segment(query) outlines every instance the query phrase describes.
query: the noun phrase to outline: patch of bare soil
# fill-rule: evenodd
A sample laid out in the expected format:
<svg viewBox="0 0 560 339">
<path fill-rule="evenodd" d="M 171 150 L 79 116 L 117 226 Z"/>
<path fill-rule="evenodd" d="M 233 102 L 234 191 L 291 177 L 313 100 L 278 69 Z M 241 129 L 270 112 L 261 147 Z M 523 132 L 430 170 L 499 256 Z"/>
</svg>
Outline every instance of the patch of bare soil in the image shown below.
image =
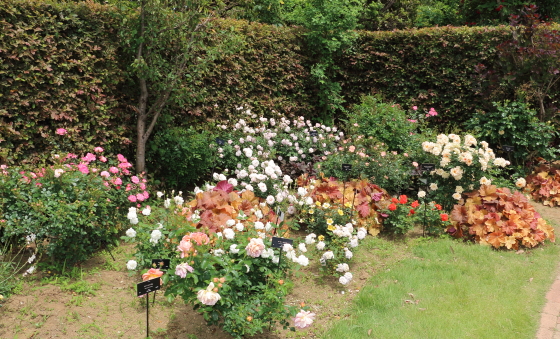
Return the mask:
<svg viewBox="0 0 560 339">
<path fill-rule="evenodd" d="M 106 251 L 96 256 L 79 268 L 74 268 L 73 279 L 62 277 L 47 277 L 43 273 L 26 280 L 19 292 L 8 299 L 0 309 L 0 339 L 17 338 L 146 338 L 146 299 L 136 297 L 135 285 L 142 280 L 138 275 L 130 276 L 124 265 L 133 249 L 125 244 L 114 251 L 115 262 Z M 352 265 L 353 281 L 345 288 L 333 277 L 323 277 L 319 272 L 317 263 L 294 273 L 295 288 L 287 300 L 287 304 L 298 305 L 304 302 L 317 314 L 316 321 L 310 329 L 296 332 L 272 327 L 269 332 L 255 336 L 251 339 L 318 338 L 332 321 L 348 316 L 344 311 L 369 277 L 388 263 L 375 247 L 360 246 Z M 150 333 L 153 338 L 226 339 L 233 338 L 214 326 L 207 326 L 202 316 L 178 299 L 169 304 L 159 291 L 153 305 L 150 295 Z"/>
</svg>

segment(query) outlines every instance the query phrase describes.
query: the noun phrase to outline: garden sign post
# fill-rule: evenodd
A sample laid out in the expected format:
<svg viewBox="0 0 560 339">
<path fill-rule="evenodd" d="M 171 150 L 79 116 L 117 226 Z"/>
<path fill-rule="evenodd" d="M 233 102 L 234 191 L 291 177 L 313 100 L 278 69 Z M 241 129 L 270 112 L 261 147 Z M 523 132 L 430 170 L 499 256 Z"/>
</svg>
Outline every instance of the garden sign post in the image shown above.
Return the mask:
<svg viewBox="0 0 560 339">
<path fill-rule="evenodd" d="M 153 279 L 141 282 L 137 284 L 137 296 L 140 297 L 144 295 L 146 296 L 146 337 L 149 337 L 149 293 L 157 291 L 161 288 L 161 281 L 159 277 Z"/>
</svg>

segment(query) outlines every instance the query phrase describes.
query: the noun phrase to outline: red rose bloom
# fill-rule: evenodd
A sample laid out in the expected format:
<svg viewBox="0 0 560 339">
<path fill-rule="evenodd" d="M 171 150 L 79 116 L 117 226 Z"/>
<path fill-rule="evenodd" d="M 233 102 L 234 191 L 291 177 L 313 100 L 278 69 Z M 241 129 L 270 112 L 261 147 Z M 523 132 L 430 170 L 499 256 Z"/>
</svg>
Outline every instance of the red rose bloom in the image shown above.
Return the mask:
<svg viewBox="0 0 560 339">
<path fill-rule="evenodd" d="M 448 214 L 441 214 L 440 216 L 442 221 L 448 221 Z"/>
<path fill-rule="evenodd" d="M 435 208 L 436 206 L 437 210 L 441 210 L 442 208 L 442 206 L 438 204 L 435 204 Z"/>
<path fill-rule="evenodd" d="M 415 210 L 414 209 L 410 209 L 409 214 L 411 215 L 415 214 Z"/>
<path fill-rule="evenodd" d="M 395 204 L 399 202 L 397 199 L 398 198 L 392 198 L 391 202 L 392 200 L 392 203 L 396 203 Z"/>
<path fill-rule="evenodd" d="M 407 197 L 406 195 L 403 195 L 399 196 L 399 202 L 402 204 L 406 204 L 407 202 Z"/>
<path fill-rule="evenodd" d="M 419 206 L 420 205 L 418 201 L 416 199 L 411 205 L 411 207 L 415 208 Z"/>
<path fill-rule="evenodd" d="M 393 203 L 389 205 L 388 208 L 390 211 L 395 211 L 397 207 L 397 206 Z"/>
</svg>

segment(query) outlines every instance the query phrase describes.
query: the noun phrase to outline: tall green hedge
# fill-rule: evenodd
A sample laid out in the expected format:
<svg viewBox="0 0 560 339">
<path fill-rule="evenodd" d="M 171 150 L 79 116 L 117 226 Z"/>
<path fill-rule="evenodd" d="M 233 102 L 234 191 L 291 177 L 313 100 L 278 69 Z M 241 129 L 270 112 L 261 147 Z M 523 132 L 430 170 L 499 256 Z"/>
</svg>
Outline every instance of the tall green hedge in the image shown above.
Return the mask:
<svg viewBox="0 0 560 339">
<path fill-rule="evenodd" d="M 8 0 L 0 4 L 0 163 L 22 163 L 36 161 L 52 151 L 80 152 L 98 146 L 117 150 L 130 141 L 130 113 L 118 106 L 120 94 L 117 87 L 123 80 L 122 66 L 119 59 L 116 29 L 117 24 L 105 7 L 92 3 L 61 3 L 38 1 L 18 1 Z M 57 148 L 62 140 L 54 131 L 59 128 L 65 128 L 69 133 L 65 140 L 71 142 L 63 148 Z"/>
<path fill-rule="evenodd" d="M 356 103 L 362 94 L 381 93 L 387 98 L 402 105 L 406 108 L 415 105 L 421 108 L 435 107 L 448 121 L 465 120 L 465 115 L 477 108 L 491 107 L 486 94 L 481 92 L 480 82 L 474 69 L 476 65 L 481 63 L 491 67 L 494 61 L 496 51 L 495 47 L 510 36 L 507 27 L 499 27 L 442 27 L 383 32 L 361 32 L 354 50 L 347 52 L 342 61 L 345 67 L 339 76 L 344 79 L 343 83 L 349 103 Z"/>
<path fill-rule="evenodd" d="M 57 128 L 68 129 L 72 142 L 67 151 L 78 152 L 100 146 L 125 153 L 133 148 L 135 124 L 134 107 L 136 101 L 134 79 L 125 80 L 127 67 L 132 61 L 118 39 L 119 23 L 115 14 L 116 8 L 87 2 L 75 3 L 59 3 L 34 0 L 5 0 L 0 6 L 0 163 L 15 163 L 30 162 L 59 149 L 60 137 L 54 133 Z M 481 63 L 491 68 L 495 57 L 495 46 L 510 37 L 509 28 L 503 27 L 442 27 L 384 32 L 360 32 L 357 42 L 336 61 L 340 68 L 336 81 L 341 83 L 348 107 L 359 102 L 363 94 L 381 93 L 387 98 L 404 106 L 435 107 L 444 121 L 462 121 L 476 109 L 490 108 L 489 102 L 513 98 L 513 93 L 500 93 L 489 99 L 476 76 L 475 66 Z M 187 125 L 196 121 L 233 119 L 238 105 L 250 106 L 256 114 L 265 114 L 273 110 L 292 116 L 304 115 L 312 119 L 317 113 L 317 89 L 310 79 L 311 53 L 305 49 L 301 27 L 279 27 L 230 19 L 214 22 L 214 29 L 228 28 L 243 38 L 245 46 L 238 54 L 224 56 L 211 68 L 185 79 L 183 86 L 193 93 L 190 107 L 170 107 L 160 127 Z"/>
</svg>

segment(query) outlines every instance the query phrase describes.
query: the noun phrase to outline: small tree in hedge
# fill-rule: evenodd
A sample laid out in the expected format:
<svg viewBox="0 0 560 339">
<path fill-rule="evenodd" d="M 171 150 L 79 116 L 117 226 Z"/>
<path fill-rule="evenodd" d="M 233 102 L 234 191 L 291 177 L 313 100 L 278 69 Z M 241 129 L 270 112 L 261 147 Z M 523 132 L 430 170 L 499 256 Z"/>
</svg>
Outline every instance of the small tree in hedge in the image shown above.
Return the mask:
<svg viewBox="0 0 560 339">
<path fill-rule="evenodd" d="M 136 172 L 145 172 L 146 154 L 146 144 L 159 118 L 168 104 L 172 102 L 179 106 L 187 106 L 197 95 L 183 86 L 183 82 L 198 70 L 207 69 L 216 57 L 225 52 L 235 44 L 228 45 L 226 41 L 232 40 L 222 39 L 228 32 L 216 32 L 211 29 L 211 22 L 235 4 L 220 1 L 200 0 L 140 0 L 139 15 L 129 15 L 123 20 L 125 28 L 123 32 L 125 45 L 134 52 L 134 59 L 131 66 L 131 74 L 137 81 L 139 96 L 138 104 L 134 109 L 137 114 Z M 209 38 L 212 33 L 214 39 Z"/>
</svg>

